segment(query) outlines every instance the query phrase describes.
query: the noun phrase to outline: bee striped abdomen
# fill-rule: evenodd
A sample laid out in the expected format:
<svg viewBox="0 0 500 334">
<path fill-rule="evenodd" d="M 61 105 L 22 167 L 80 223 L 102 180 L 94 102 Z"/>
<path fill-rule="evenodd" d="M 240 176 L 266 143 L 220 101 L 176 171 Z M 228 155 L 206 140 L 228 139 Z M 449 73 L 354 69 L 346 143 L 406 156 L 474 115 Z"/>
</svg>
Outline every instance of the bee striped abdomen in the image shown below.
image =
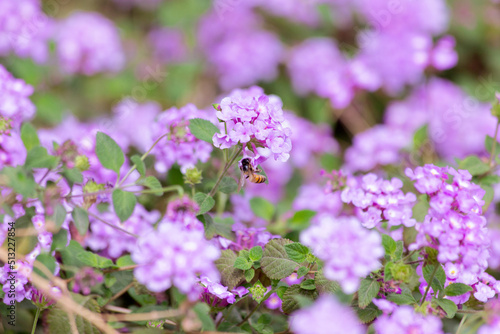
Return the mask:
<svg viewBox="0 0 500 334">
<path fill-rule="evenodd" d="M 256 183 L 264 183 L 266 181 L 266 177 L 258 174 L 254 174 L 252 179 L 251 182 Z"/>
</svg>

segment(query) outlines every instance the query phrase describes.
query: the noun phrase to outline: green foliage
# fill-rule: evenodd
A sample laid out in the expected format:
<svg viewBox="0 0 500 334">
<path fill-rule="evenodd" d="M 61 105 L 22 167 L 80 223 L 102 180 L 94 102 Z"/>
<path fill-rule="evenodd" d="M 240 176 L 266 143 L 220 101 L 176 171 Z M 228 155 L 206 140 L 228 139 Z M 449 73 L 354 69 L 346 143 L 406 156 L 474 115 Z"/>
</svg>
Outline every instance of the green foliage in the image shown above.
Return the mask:
<svg viewBox="0 0 500 334">
<path fill-rule="evenodd" d="M 263 254 L 263 250 L 261 246 L 256 246 L 252 248 L 251 248 L 249 252 L 249 259 L 252 261 L 258 261 L 262 258 Z"/>
<path fill-rule="evenodd" d="M 293 216 L 288 222 L 289 225 L 292 230 L 301 231 L 309 227 L 310 223 L 310 220 L 316 215 L 316 211 L 306 210 L 301 210 L 296 212 L 295 212 Z"/>
<path fill-rule="evenodd" d="M 473 290 L 470 286 L 462 283 L 453 283 L 449 285 L 444 289 L 445 296 L 457 296 L 462 295 L 468 292 Z"/>
<path fill-rule="evenodd" d="M 82 183 L 83 181 L 83 176 L 79 169 L 75 168 L 70 169 L 64 166 L 63 171 L 63 175 L 70 185 L 71 186 L 75 183 Z"/>
<path fill-rule="evenodd" d="M 358 317 L 361 322 L 366 324 L 371 322 L 376 318 L 382 314 L 382 311 L 377 308 L 373 303 L 371 303 L 363 309 L 358 306 L 359 305 L 354 305 L 354 307 L 358 316 Z"/>
<path fill-rule="evenodd" d="M 397 293 L 387 295 L 387 299 L 390 301 L 395 303 L 399 305 L 412 305 L 417 303 L 415 299 L 411 293 L 408 289 L 403 289 L 402 293 L 401 294 L 397 294 Z"/>
<path fill-rule="evenodd" d="M 307 290 L 314 290 L 316 289 L 315 282 L 313 279 L 306 279 L 300 283 L 300 288 Z"/>
<path fill-rule="evenodd" d="M 164 192 L 163 192 L 161 183 L 160 182 L 156 177 L 152 176 L 147 176 L 143 181 L 142 179 L 142 184 L 152 190 L 158 190 L 152 193 L 155 195 L 156 196 L 162 196 Z"/>
<path fill-rule="evenodd" d="M 135 166 L 137 170 L 140 174 L 141 176 L 145 176 L 146 168 L 145 164 L 143 160 L 141 160 L 141 157 L 137 155 L 135 155 L 130 158 L 131 161 Z"/>
<path fill-rule="evenodd" d="M 250 205 L 252 210 L 256 216 L 264 219 L 267 221 L 271 221 L 275 211 L 275 209 L 274 205 L 265 199 L 261 197 L 253 197 L 250 201 Z"/>
<path fill-rule="evenodd" d="M 194 199 L 197 203 L 199 206 L 199 210 L 197 214 L 201 215 L 209 211 L 213 208 L 215 204 L 215 200 L 213 198 L 208 195 L 204 193 L 196 193 L 194 197 Z"/>
<path fill-rule="evenodd" d="M 123 165 L 125 160 L 123 151 L 117 143 L 109 136 L 101 132 L 97 132 L 96 137 L 96 144 L 95 151 L 98 158 L 103 167 L 107 169 L 112 170 L 119 174 L 121 166 Z"/>
<path fill-rule="evenodd" d="M 224 193 L 229 194 L 234 192 L 237 190 L 238 186 L 237 182 L 231 177 L 226 177 L 223 177 L 219 186 L 218 190 Z"/>
<path fill-rule="evenodd" d="M 426 215 L 430 206 L 427 197 L 428 196 L 424 194 L 419 196 L 418 195 L 418 200 L 416 204 L 414 205 L 413 209 L 413 213 L 412 217 L 418 221 L 419 222 L 423 222 Z"/>
<path fill-rule="evenodd" d="M 254 278 L 255 274 L 255 270 L 253 268 L 249 268 L 251 269 L 246 270 L 244 274 L 246 282 L 248 283 L 249 282 Z"/>
<path fill-rule="evenodd" d="M 442 268 L 441 264 L 436 264 L 434 265 L 427 265 L 423 267 L 423 274 L 424 278 L 428 284 L 430 284 L 433 289 L 435 292 L 440 291 L 444 289 L 444 284 L 446 279 L 446 275 L 443 268 Z M 430 281 L 431 277 L 434 270 L 435 266 L 437 266 L 437 271 L 436 271 L 433 279 L 431 283 Z"/>
<path fill-rule="evenodd" d="M 421 147 L 429 140 L 428 131 L 428 126 L 427 124 L 417 129 L 417 130 L 414 135 L 413 140 L 413 145 L 414 149 L 417 149 Z"/>
<path fill-rule="evenodd" d="M 87 233 L 89 226 L 89 220 L 87 211 L 79 207 L 75 207 L 73 211 L 72 212 L 72 216 L 74 224 L 77 229 L 79 234 L 83 236 Z"/>
<path fill-rule="evenodd" d="M 215 134 L 219 132 L 219 130 L 214 124 L 207 120 L 198 118 L 194 118 L 189 120 L 189 128 L 192 134 L 197 138 L 211 144 L 213 143 L 212 139 Z"/>
<path fill-rule="evenodd" d="M 366 278 L 360 282 L 360 286 L 358 292 L 358 306 L 362 309 L 366 308 L 377 295 L 380 289 L 380 285 L 378 281 L 370 278 Z"/>
<path fill-rule="evenodd" d="M 25 168 L 47 168 L 51 169 L 57 166 L 58 160 L 57 158 L 53 156 L 48 154 L 47 150 L 43 147 L 37 145 L 28 151 L 25 163 Z"/>
<path fill-rule="evenodd" d="M 226 286 L 227 286 L 230 291 L 243 282 L 245 278 L 244 271 L 240 269 L 235 268 L 234 266 L 237 256 L 232 250 L 223 250 L 220 257 L 214 262 L 217 268 L 221 274 L 221 283 Z"/>
<path fill-rule="evenodd" d="M 446 317 L 450 319 L 454 317 L 458 309 L 457 305 L 452 301 L 448 299 L 434 299 L 433 302 L 434 302 L 442 308 L 446 313 Z"/>
<path fill-rule="evenodd" d="M 46 319 L 48 326 L 48 332 L 52 334 L 66 334 L 72 332 L 68 315 L 64 310 L 58 308 L 54 308 L 47 311 Z M 75 314 L 75 320 L 79 334 L 97 334 L 102 333 L 86 319 L 79 315 Z M 89 297 L 84 297 L 80 295 L 72 294 L 75 301 L 91 311 L 96 313 L 100 313 L 100 309 L 98 303 L 93 299 Z"/>
<path fill-rule="evenodd" d="M 28 123 L 24 123 L 21 127 L 21 138 L 24 145 L 27 151 L 29 151 L 33 148 L 40 145 L 39 139 L 35 128 L 32 124 Z"/>
<path fill-rule="evenodd" d="M 202 330 L 207 331 L 215 331 L 216 329 L 215 324 L 211 316 L 210 315 L 210 307 L 205 303 L 197 303 L 192 309 L 196 314 L 199 320 L 201 321 L 202 325 Z"/>
<path fill-rule="evenodd" d="M 42 253 L 37 256 L 36 260 L 52 274 L 56 273 L 55 272 L 56 266 L 56 261 L 54 257 L 49 254 L 46 253 Z M 49 279 L 46 274 L 35 265 L 32 270 L 37 274 L 41 276 L 42 278 Z"/>
<path fill-rule="evenodd" d="M 310 270 L 306 267 L 303 266 L 301 267 L 297 270 L 297 277 L 300 277 L 298 278 L 305 276 L 309 271 Z"/>
<path fill-rule="evenodd" d="M 116 214 L 119 218 L 121 222 L 126 221 L 132 214 L 135 208 L 137 202 L 137 198 L 133 193 L 121 190 L 122 189 L 115 189 L 112 194 L 113 207 Z"/>
<path fill-rule="evenodd" d="M 489 171 L 490 168 L 488 164 L 480 159 L 476 156 L 470 156 L 462 160 L 459 164 L 459 169 L 464 169 L 468 170 L 471 174 L 473 176 L 475 176 L 483 174 Z"/>
<path fill-rule="evenodd" d="M 282 300 L 282 309 L 285 314 L 288 314 L 300 308 L 300 304 L 296 298 L 297 296 L 304 297 L 310 300 L 315 300 L 318 296 L 317 290 L 308 290 L 301 288 L 299 284 L 295 284 L 290 287 L 284 292 Z"/>
<path fill-rule="evenodd" d="M 244 271 L 249 269 L 252 267 L 253 263 L 254 262 L 249 261 L 246 257 L 240 256 L 236 258 L 234 265 L 235 268 L 240 269 Z"/>
<path fill-rule="evenodd" d="M 102 269 L 112 267 L 114 266 L 112 261 L 108 258 L 102 257 L 94 253 L 89 251 L 85 251 L 79 243 L 73 240 L 72 240 L 68 246 L 60 251 L 63 258 L 63 261 L 65 264 L 77 267 L 83 267 L 87 266 Z"/>
<path fill-rule="evenodd" d="M 299 266 L 297 262 L 290 259 L 289 258 L 286 251 L 285 246 L 293 243 L 287 239 L 272 239 L 266 244 L 261 262 L 262 269 L 267 276 L 272 279 L 282 279 L 290 275 L 294 272 L 295 268 Z"/>
<path fill-rule="evenodd" d="M 392 255 L 396 252 L 397 246 L 396 242 L 390 236 L 386 234 L 382 234 L 382 246 L 384 247 L 386 256 L 392 257 Z"/>
<path fill-rule="evenodd" d="M 302 262 L 306 261 L 307 256 L 310 252 L 310 250 L 305 246 L 297 242 L 290 244 L 288 244 L 284 246 L 287 254 L 290 259 L 298 263 L 302 263 Z"/>
</svg>

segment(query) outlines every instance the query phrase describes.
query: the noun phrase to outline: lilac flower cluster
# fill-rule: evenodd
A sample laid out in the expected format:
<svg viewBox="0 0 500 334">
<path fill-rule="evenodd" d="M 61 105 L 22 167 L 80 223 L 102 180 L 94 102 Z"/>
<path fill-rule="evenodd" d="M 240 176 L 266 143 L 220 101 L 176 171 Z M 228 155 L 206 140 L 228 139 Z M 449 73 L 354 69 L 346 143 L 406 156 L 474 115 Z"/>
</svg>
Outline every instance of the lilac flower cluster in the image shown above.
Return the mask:
<svg viewBox="0 0 500 334">
<path fill-rule="evenodd" d="M 325 191 L 324 187 L 316 184 L 305 184 L 300 187 L 298 194 L 294 200 L 293 204 L 293 208 L 295 211 L 304 210 L 310 210 L 331 215 L 336 216 L 342 211 L 342 203 L 339 191 Z"/>
<path fill-rule="evenodd" d="M 492 300 L 486 304 L 485 309 L 487 316 L 487 323 L 479 328 L 477 334 L 495 334 L 500 332 L 500 297 Z"/>
<path fill-rule="evenodd" d="M 90 228 L 90 232 L 85 240 L 85 245 L 95 251 L 114 259 L 118 258 L 125 253 L 132 252 L 136 246 L 136 239 L 133 235 L 140 235 L 149 232 L 153 229 L 153 224 L 157 222 L 160 218 L 160 213 L 157 211 L 147 211 L 141 204 L 136 204 L 133 213 L 125 222 L 121 222 L 113 211 L 99 212 L 94 208 L 91 209 L 95 216 L 89 214 Z M 118 231 L 115 227 L 119 228 L 124 231 Z M 101 219 L 107 222 L 108 224 L 103 223 Z M 100 219 L 95 218 L 96 215 Z"/>
<path fill-rule="evenodd" d="M 207 277 L 201 277 L 200 282 L 203 287 L 203 290 L 200 296 L 200 300 L 202 300 L 212 307 L 216 307 L 221 308 L 225 307 L 230 304 L 233 304 L 236 300 L 236 295 L 240 298 L 249 292 L 249 290 L 242 286 L 240 286 L 228 292 L 228 288 L 219 283 L 215 282 L 211 280 Z"/>
<path fill-rule="evenodd" d="M 193 104 L 189 104 L 179 109 L 173 107 L 159 114 L 151 130 L 151 138 L 153 142 L 168 133 L 167 138 L 161 139 L 151 152 L 156 157 L 155 168 L 159 173 L 166 173 L 174 163 L 178 164 L 183 172 L 192 167 L 199 161 L 204 162 L 208 161 L 212 150 L 212 145 L 196 138 L 189 130 L 189 120 L 195 118 L 207 118 L 206 114 L 198 109 Z"/>
<path fill-rule="evenodd" d="M 283 51 L 279 38 L 275 34 L 261 29 L 258 17 L 250 10 L 239 4 L 236 8 L 232 8 L 231 14 L 221 17 L 215 12 L 210 12 L 201 19 L 198 30 L 198 41 L 208 61 L 213 67 L 214 71 L 219 79 L 219 84 L 224 90 L 228 90 L 253 84 L 260 80 L 268 81 L 274 79 L 278 73 L 278 65 L 281 59 Z"/>
<path fill-rule="evenodd" d="M 14 129 L 19 129 L 20 124 L 25 121 L 29 120 L 34 117 L 35 111 L 35 105 L 28 99 L 33 93 L 33 87 L 27 84 L 22 79 L 17 79 L 11 74 L 0 64 L 0 117 L 10 120 L 10 126 Z"/>
<path fill-rule="evenodd" d="M 283 115 L 282 102 L 277 96 L 268 96 L 264 94 L 262 88 L 254 86 L 247 90 L 235 90 L 230 95 L 222 100 L 216 113 L 218 119 L 224 123 L 224 128 L 221 133 L 215 134 L 213 138 L 214 145 L 222 149 L 228 148 L 238 144 L 242 144 L 245 156 L 247 144 L 250 144 L 253 150 L 254 158 L 253 163 L 256 166 L 272 156 L 278 161 L 285 162 L 288 160 L 292 148 L 291 137 L 292 132 L 287 123 Z"/>
<path fill-rule="evenodd" d="M 220 248 L 225 249 L 231 249 L 237 251 L 244 249 L 250 249 L 256 246 L 260 246 L 263 248 L 270 240 L 275 238 L 279 238 L 279 235 L 274 235 L 267 231 L 265 227 L 247 227 L 243 224 L 239 222 L 233 223 L 232 229 L 236 236 L 235 242 L 219 237 Z"/>
<path fill-rule="evenodd" d="M 406 175 L 414 181 L 415 188 L 420 192 L 429 196 L 429 211 L 423 223 L 416 225 L 417 234 L 416 242 L 409 247 L 410 250 L 419 249 L 426 246 L 439 250 L 438 261 L 444 265 L 447 278 L 453 282 L 458 282 L 474 286 L 477 295 L 481 276 L 487 268 L 487 262 L 489 255 L 489 242 L 486 225 L 486 219 L 481 215 L 484 202 L 482 198 L 485 192 L 481 187 L 471 182 L 471 174 L 465 170 L 456 170 L 450 167 L 439 167 L 432 165 L 425 165 L 414 170 L 406 169 Z"/>
<path fill-rule="evenodd" d="M 0 1 L 0 55 L 5 56 L 12 52 L 18 56 L 24 58 L 28 57 L 33 59 L 36 63 L 46 63 L 49 53 L 49 47 L 48 42 L 52 32 L 53 27 L 53 23 L 42 10 L 41 0 L 21 0 L 16 2 L 8 1 Z"/>
<path fill-rule="evenodd" d="M 204 231 L 204 227 L 203 223 L 196 218 L 196 214 L 199 210 L 198 204 L 186 196 L 173 200 L 171 200 L 168 204 L 165 217 L 173 221 L 182 223 L 182 225 L 188 229 L 195 229 Z"/>
<path fill-rule="evenodd" d="M 379 233 L 365 229 L 359 220 L 353 217 L 341 217 L 335 218 L 325 215 L 320 215 L 313 225 L 300 234 L 300 241 L 311 248 L 314 254 L 324 262 L 324 274 L 327 279 L 338 281 L 345 293 L 352 293 L 356 291 L 360 283 L 360 278 L 379 268 L 381 265 L 378 259 L 384 255 L 384 250 L 381 244 L 381 238 Z M 354 249 L 352 245 L 358 245 Z"/>
<path fill-rule="evenodd" d="M 27 298 L 31 297 L 31 290 L 28 279 L 33 269 L 33 264 L 23 260 L 17 260 L 14 268 L 12 269 L 9 264 L 5 264 L 4 266 L 0 268 L 0 282 L 3 286 L 3 290 L 5 294 L 3 298 L 3 302 L 8 305 L 13 301 L 20 302 Z M 15 293 L 9 293 L 9 289 L 15 291 Z M 14 275 L 8 273 L 15 272 L 17 273 Z"/>
<path fill-rule="evenodd" d="M 78 12 L 73 14 L 60 23 L 56 29 L 55 38 L 57 49 L 57 53 L 61 69 L 68 74 L 72 74 L 79 73 L 90 76 L 102 72 L 117 72 L 121 70 L 125 63 L 125 57 L 120 38 L 119 33 L 113 22 L 97 13 Z"/>
<path fill-rule="evenodd" d="M 412 208 L 416 200 L 416 196 L 412 193 L 404 194 L 401 188 L 403 184 L 401 180 L 396 178 L 389 180 L 380 179 L 374 174 L 369 173 L 360 178 L 354 177 L 347 178 L 347 185 L 341 193 L 342 202 L 354 205 L 356 214 L 361 221 L 363 226 L 367 228 L 379 227 L 383 221 L 387 221 L 389 227 L 403 225 L 407 227 L 415 226 L 416 220 L 412 218 Z"/>
<path fill-rule="evenodd" d="M 205 239 L 203 230 L 188 230 L 180 224 L 165 219 L 158 225 L 157 230 L 141 235 L 131 255 L 132 259 L 138 266 L 134 271 L 134 275 L 138 281 L 154 292 L 161 292 L 175 285 L 182 293 L 187 294 L 189 299 L 195 301 L 198 297 L 201 289 L 197 275 L 206 276 L 213 281 L 219 281 L 219 274 L 213 262 L 220 256 L 220 251 L 211 243 Z"/>
<path fill-rule="evenodd" d="M 431 315 L 425 316 L 416 312 L 411 306 L 403 305 L 396 308 L 391 315 L 385 314 L 381 315 L 374 323 L 375 334 L 398 334 L 405 333 L 410 334 L 410 333 L 433 334 L 443 334 L 441 321 L 438 317 Z"/>
<path fill-rule="evenodd" d="M 178 62 L 185 60 L 188 52 L 184 36 L 180 30 L 171 29 L 162 27 L 151 30 L 148 35 L 148 41 L 153 50 L 153 58 L 161 63 L 168 64 Z"/>
<path fill-rule="evenodd" d="M 340 303 L 331 295 L 324 295 L 317 299 L 311 307 L 299 310 L 293 313 L 290 319 L 290 327 L 296 334 L 361 334 L 367 331 L 359 321 L 352 309 Z"/>
<path fill-rule="evenodd" d="M 74 278 L 73 287 L 72 291 L 76 293 L 80 292 L 84 295 L 90 294 L 91 288 L 98 284 L 103 282 L 104 278 L 102 274 L 95 271 L 94 268 L 89 267 L 85 267 L 80 270 L 75 274 Z"/>
</svg>

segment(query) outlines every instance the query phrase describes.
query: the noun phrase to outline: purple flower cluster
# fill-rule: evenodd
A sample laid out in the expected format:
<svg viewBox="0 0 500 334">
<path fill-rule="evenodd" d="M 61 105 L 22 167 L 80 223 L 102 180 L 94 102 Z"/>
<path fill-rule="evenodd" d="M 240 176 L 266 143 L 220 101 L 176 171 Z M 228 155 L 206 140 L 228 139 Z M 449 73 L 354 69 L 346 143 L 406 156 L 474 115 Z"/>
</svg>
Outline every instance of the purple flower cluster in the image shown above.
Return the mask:
<svg viewBox="0 0 500 334">
<path fill-rule="evenodd" d="M 87 295 L 91 293 L 91 288 L 98 284 L 103 282 L 104 278 L 102 274 L 97 272 L 91 267 L 85 267 L 80 270 L 75 274 L 74 278 L 74 282 L 72 290 L 73 292 L 77 293 L 81 292 L 83 295 Z"/>
<path fill-rule="evenodd" d="M 33 269 L 32 263 L 22 260 L 17 260 L 14 268 L 11 268 L 9 264 L 6 264 L 0 268 L 0 282 L 3 286 L 3 290 L 5 294 L 3 298 L 3 302 L 8 305 L 13 301 L 20 302 L 31 296 L 31 290 L 28 279 Z M 15 291 L 15 293 L 9 292 L 10 291 Z"/>
<path fill-rule="evenodd" d="M 79 73 L 90 76 L 102 72 L 117 72 L 121 70 L 125 63 L 125 55 L 122 47 L 119 33 L 113 22 L 98 13 L 77 12 L 73 14 L 60 23 L 56 29 L 55 37 L 57 48 L 57 53 L 61 69 L 65 72 L 71 74 Z"/>
<path fill-rule="evenodd" d="M 298 194 L 294 200 L 293 204 L 293 208 L 295 211 L 304 210 L 310 210 L 331 215 L 336 216 L 342 211 L 342 202 L 340 196 L 340 192 L 325 191 L 324 187 L 314 184 L 305 184 L 300 187 Z"/>
<path fill-rule="evenodd" d="M 214 145 L 222 149 L 228 148 L 240 144 L 243 146 L 245 156 L 247 144 L 251 145 L 254 155 L 254 160 L 253 162 L 255 166 L 261 163 L 272 156 L 277 160 L 285 163 L 288 159 L 292 148 L 291 137 L 292 132 L 287 122 L 284 117 L 282 107 L 282 101 L 276 96 L 269 96 L 265 95 L 262 89 L 254 86 L 247 90 L 236 90 L 222 100 L 216 113 L 218 119 L 224 123 L 224 128 L 221 133 L 215 134 L 213 138 Z"/>
<path fill-rule="evenodd" d="M 150 31 L 147 38 L 153 50 L 153 58 L 162 63 L 167 64 L 184 61 L 188 53 L 187 47 L 183 33 L 179 30 L 164 28 L 157 28 Z"/>
<path fill-rule="evenodd" d="M 53 23 L 42 10 L 41 0 L 21 0 L 16 2 L 10 1 L 0 1 L 0 55 L 5 56 L 12 52 L 18 56 L 24 58 L 28 57 L 33 59 L 36 63 L 43 63 L 47 61 L 49 53 L 49 45 L 48 41 L 52 34 Z"/>
<path fill-rule="evenodd" d="M 427 334 L 443 334 L 441 321 L 438 317 L 431 315 L 424 316 L 424 315 L 416 312 L 411 306 L 404 305 L 396 308 L 391 315 L 384 314 L 377 318 L 377 319 L 374 323 L 375 334 L 410 334 L 414 333 Z"/>
<path fill-rule="evenodd" d="M 203 223 L 196 218 L 196 214 L 199 210 L 198 204 L 185 195 L 184 197 L 173 200 L 171 200 L 168 204 L 165 217 L 173 221 L 178 222 L 182 222 L 182 225 L 188 229 L 195 229 L 204 231 L 204 227 Z"/>
<path fill-rule="evenodd" d="M 195 118 L 205 118 L 209 117 L 203 112 L 199 110 L 193 104 L 189 104 L 179 109 L 174 107 L 159 114 L 151 130 L 151 138 L 153 142 L 168 133 L 167 138 L 161 139 L 151 152 L 156 157 L 155 168 L 159 173 L 166 173 L 175 162 L 181 167 L 181 171 L 185 172 L 189 168 L 194 167 L 198 161 L 207 162 L 212 151 L 212 145 L 204 141 L 198 139 L 189 131 L 189 120 Z"/>
<path fill-rule="evenodd" d="M 219 274 L 213 262 L 220 256 L 220 251 L 211 243 L 205 239 L 203 230 L 188 230 L 179 223 L 165 219 L 158 225 L 157 230 L 141 235 L 131 255 L 132 259 L 138 266 L 134 271 L 135 278 L 153 292 L 162 292 L 174 285 L 183 293 L 188 295 L 189 299 L 195 301 L 198 297 L 201 289 L 197 275 L 206 276 L 213 281 L 219 281 Z"/>
<path fill-rule="evenodd" d="M 260 28 L 260 21 L 254 13 L 239 4 L 236 8 L 232 8 L 231 13 L 221 16 L 214 12 L 210 12 L 201 19 L 198 31 L 198 40 L 202 50 L 217 76 L 221 87 L 225 90 L 251 85 L 261 80 L 268 81 L 274 79 L 278 73 L 278 65 L 281 59 L 283 51 L 279 38 L 274 34 Z"/>
<path fill-rule="evenodd" d="M 387 221 L 389 227 L 403 225 L 407 227 L 411 227 L 415 225 L 416 221 L 412 217 L 412 210 L 413 206 L 416 201 L 416 196 L 412 193 L 404 194 L 401 188 L 404 184 L 400 179 L 394 178 L 390 180 L 379 179 L 376 175 L 371 173 L 365 175 L 360 178 L 350 176 L 347 180 L 347 185 L 341 193 L 342 202 L 354 205 L 356 214 L 361 221 L 363 226 L 367 228 L 379 227 L 383 221 Z"/>
<path fill-rule="evenodd" d="M 274 235 L 267 231 L 265 227 L 255 228 L 257 227 L 247 227 L 239 222 L 233 223 L 232 229 L 236 236 L 236 240 L 234 242 L 230 240 L 225 239 L 221 237 L 219 239 L 220 245 L 222 249 L 231 249 L 237 251 L 244 249 L 250 249 L 256 246 L 264 247 L 270 240 L 275 238 L 279 238 L 279 235 Z"/>
<path fill-rule="evenodd" d="M 477 334 L 496 334 L 500 332 L 500 297 L 495 299 L 486 304 L 485 309 L 487 317 L 486 324 L 479 328 Z"/>
<path fill-rule="evenodd" d="M 104 223 L 90 214 L 89 218 L 91 231 L 85 239 L 85 245 L 96 252 L 100 252 L 111 258 L 117 258 L 125 253 L 132 252 L 135 248 L 137 239 L 132 235 L 141 235 L 150 231 L 153 229 L 153 224 L 157 222 L 160 218 L 160 213 L 157 211 L 147 211 L 141 204 L 136 204 L 134 211 L 130 217 L 125 222 L 121 222 L 113 211 L 99 212 L 94 208 L 90 209 L 94 214 L 109 224 Z M 111 224 L 125 231 L 120 231 L 109 225 Z"/>
<path fill-rule="evenodd" d="M 378 259 L 384 255 L 384 250 L 381 244 L 381 238 L 379 233 L 365 229 L 359 220 L 354 217 L 341 217 L 335 218 L 325 215 L 321 215 L 316 219 L 315 223 L 300 235 L 300 241 L 311 248 L 314 254 L 324 262 L 324 274 L 327 279 L 338 281 L 345 293 L 352 293 L 356 291 L 360 283 L 360 278 L 379 268 L 381 265 Z M 357 245 L 354 249 L 351 245 Z"/>
<path fill-rule="evenodd" d="M 14 77 L 0 64 L 0 117 L 6 119 L 10 119 L 10 125 L 14 130 L 19 128 L 20 124 L 25 121 L 29 120 L 34 117 L 35 111 L 35 106 L 29 99 L 33 92 L 33 87 L 27 84 L 22 80 Z"/>
<path fill-rule="evenodd" d="M 230 304 L 233 304 L 236 300 L 236 296 L 242 297 L 250 291 L 242 286 L 236 288 L 228 292 L 228 288 L 219 283 L 214 282 L 207 277 L 201 277 L 200 282 L 203 287 L 203 290 L 199 298 L 204 301 L 212 307 L 216 307 L 221 308 L 225 307 Z"/>
<path fill-rule="evenodd" d="M 290 327 L 296 334 L 361 334 L 366 332 L 365 328 L 359 321 L 352 309 L 347 306 L 343 305 L 330 295 L 324 295 L 317 299 L 311 307 L 299 310 L 293 313 L 290 319 Z"/>
<path fill-rule="evenodd" d="M 430 207 L 423 223 L 416 225 L 417 234 L 416 242 L 409 247 L 410 250 L 419 249 L 426 246 L 439 250 L 438 261 L 444 264 L 446 274 L 448 279 L 453 282 L 458 282 L 470 285 L 478 283 L 487 266 L 487 262 L 489 255 L 489 242 L 486 225 L 486 219 L 481 215 L 484 202 L 482 198 L 485 192 L 481 187 L 471 182 L 471 174 L 465 170 L 456 170 L 450 167 L 439 167 L 432 165 L 425 165 L 414 170 L 406 169 L 406 175 L 414 181 L 415 188 L 421 193 L 428 195 Z"/>
</svg>

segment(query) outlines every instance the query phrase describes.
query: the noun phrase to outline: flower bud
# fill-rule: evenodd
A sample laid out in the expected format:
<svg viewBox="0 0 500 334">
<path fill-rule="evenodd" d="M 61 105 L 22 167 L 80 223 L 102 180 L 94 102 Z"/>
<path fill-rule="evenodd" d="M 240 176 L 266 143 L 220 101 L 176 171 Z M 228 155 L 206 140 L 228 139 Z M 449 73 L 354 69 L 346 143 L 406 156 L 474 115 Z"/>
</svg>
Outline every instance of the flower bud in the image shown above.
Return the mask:
<svg viewBox="0 0 500 334">
<path fill-rule="evenodd" d="M 391 269 L 392 276 L 393 276 L 395 280 L 399 281 L 406 282 L 410 279 L 411 275 L 411 266 L 403 263 L 397 263 L 392 266 Z"/>
<path fill-rule="evenodd" d="M 196 167 L 185 170 L 187 171 L 184 177 L 185 183 L 192 185 L 198 184 L 201 183 L 202 179 L 202 171 L 199 171 Z"/>
<path fill-rule="evenodd" d="M 11 119 L 3 117 L 0 116 L 0 135 L 7 134 L 5 135 L 9 135 L 12 128 L 11 121 Z"/>
<path fill-rule="evenodd" d="M 75 158 L 75 168 L 79 169 L 81 171 L 85 171 L 89 169 L 90 167 L 89 161 L 87 156 L 81 155 L 80 155 Z"/>
<path fill-rule="evenodd" d="M 260 281 L 258 281 L 249 289 L 253 299 L 257 302 L 259 303 L 263 300 L 265 295 L 267 291 L 267 288 L 264 287 Z"/>
</svg>

